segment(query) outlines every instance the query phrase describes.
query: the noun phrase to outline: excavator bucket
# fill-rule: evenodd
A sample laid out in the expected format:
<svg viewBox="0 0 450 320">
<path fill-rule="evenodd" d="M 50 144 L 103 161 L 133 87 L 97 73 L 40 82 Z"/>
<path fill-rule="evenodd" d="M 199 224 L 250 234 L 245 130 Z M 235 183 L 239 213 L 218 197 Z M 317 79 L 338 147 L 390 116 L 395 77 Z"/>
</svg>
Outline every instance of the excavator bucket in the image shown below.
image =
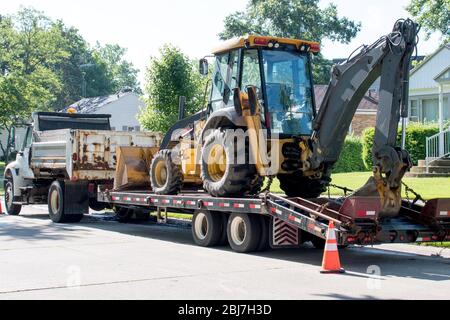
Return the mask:
<svg viewBox="0 0 450 320">
<path fill-rule="evenodd" d="M 150 189 L 150 179 L 149 175 L 150 165 L 152 159 L 159 149 L 158 147 L 117 147 L 117 162 L 114 183 L 114 190 L 118 191 L 121 190 L 125 190 L 130 188 L 137 189 Z"/>
</svg>

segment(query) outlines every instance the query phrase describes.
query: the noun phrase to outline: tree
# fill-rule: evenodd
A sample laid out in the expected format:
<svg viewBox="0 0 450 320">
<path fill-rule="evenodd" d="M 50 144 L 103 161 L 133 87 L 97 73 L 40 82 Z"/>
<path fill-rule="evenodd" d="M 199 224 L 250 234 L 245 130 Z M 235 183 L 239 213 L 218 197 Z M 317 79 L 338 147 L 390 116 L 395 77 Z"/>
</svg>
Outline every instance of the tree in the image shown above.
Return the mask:
<svg viewBox="0 0 450 320">
<path fill-rule="evenodd" d="M 146 129 L 154 131 L 165 132 L 178 120 L 178 110 L 179 96 L 186 96 L 186 115 L 192 114 L 204 107 L 204 91 L 206 82 L 205 78 L 201 77 L 197 70 L 197 64 L 192 61 L 177 48 L 169 45 L 164 45 L 160 50 L 160 57 L 156 58 L 152 57 L 148 68 L 146 74 L 145 94 L 148 96 L 146 100 L 146 108 L 139 114 L 139 120 L 142 126 Z"/>
<path fill-rule="evenodd" d="M 226 17 L 224 21 L 224 29 L 219 35 L 221 39 L 227 39 L 248 34 L 265 35 L 319 41 L 326 39 L 347 43 L 355 37 L 360 28 L 360 24 L 350 20 L 345 17 L 339 18 L 337 12 L 337 8 L 333 3 L 323 9 L 318 6 L 319 0 L 250 0 L 248 4 L 245 12 L 236 12 Z M 317 84 L 324 84 L 328 83 L 330 76 L 330 66 L 333 64 L 320 55 L 315 59 L 314 72 L 314 79 Z"/>
<path fill-rule="evenodd" d="M 7 162 L 10 151 L 14 144 L 13 127 L 28 121 L 32 111 L 48 109 L 55 98 L 54 92 L 58 92 L 61 87 L 59 80 L 49 67 L 54 62 L 66 57 L 65 52 L 53 44 L 51 40 L 52 35 L 49 31 L 49 21 L 37 11 L 29 9 L 23 9 L 14 17 L 1 17 L 0 23 L 0 127 L 7 136 L 6 145 L 0 144 Z"/>
<path fill-rule="evenodd" d="M 406 9 L 423 27 L 426 33 L 427 40 L 433 32 L 437 31 L 441 33 L 444 43 L 450 41 L 450 0 L 412 0 Z"/>
<path fill-rule="evenodd" d="M 129 88 L 136 92 L 141 93 L 141 91 L 137 77 L 139 70 L 134 68 L 132 63 L 124 59 L 127 50 L 121 47 L 117 44 L 106 44 L 104 47 L 97 43 L 95 50 L 107 67 L 108 76 L 111 82 L 111 88 L 116 92 L 124 88 Z"/>
</svg>

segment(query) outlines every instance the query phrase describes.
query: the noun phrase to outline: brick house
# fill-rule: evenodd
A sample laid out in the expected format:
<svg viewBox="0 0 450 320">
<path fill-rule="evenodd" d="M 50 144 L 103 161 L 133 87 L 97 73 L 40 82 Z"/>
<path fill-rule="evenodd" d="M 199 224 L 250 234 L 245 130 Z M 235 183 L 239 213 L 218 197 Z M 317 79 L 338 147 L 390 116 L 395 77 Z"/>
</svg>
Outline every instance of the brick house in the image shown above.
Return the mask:
<svg viewBox="0 0 450 320">
<path fill-rule="evenodd" d="M 349 131 L 349 133 L 355 135 L 360 136 L 365 129 L 371 127 L 375 127 L 376 123 L 376 118 L 379 98 L 378 91 L 374 89 L 370 89 L 363 98 L 359 105 L 351 124 Z M 315 85 L 314 89 L 315 93 L 316 105 L 318 109 L 319 109 L 327 89 L 328 85 Z"/>
</svg>

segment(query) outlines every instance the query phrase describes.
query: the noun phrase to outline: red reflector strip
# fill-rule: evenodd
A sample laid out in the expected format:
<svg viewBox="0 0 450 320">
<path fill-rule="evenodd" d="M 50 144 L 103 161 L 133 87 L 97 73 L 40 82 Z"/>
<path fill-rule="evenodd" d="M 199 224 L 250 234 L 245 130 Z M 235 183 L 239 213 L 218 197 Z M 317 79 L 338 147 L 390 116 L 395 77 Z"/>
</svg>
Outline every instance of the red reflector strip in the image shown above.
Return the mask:
<svg viewBox="0 0 450 320">
<path fill-rule="evenodd" d="M 170 200 L 164 199 L 162 200 L 163 204 L 169 204 L 170 202 Z"/>
<path fill-rule="evenodd" d="M 282 215 L 282 211 L 275 208 L 271 208 L 271 212 L 279 215 Z"/>
<path fill-rule="evenodd" d="M 219 207 L 230 207 L 230 203 L 219 203 Z"/>
<path fill-rule="evenodd" d="M 127 201 L 132 201 L 132 198 L 130 197 L 125 197 L 124 200 Z"/>
<path fill-rule="evenodd" d="M 151 199 L 151 202 L 153 203 L 157 203 L 160 201 L 157 199 Z"/>
<path fill-rule="evenodd" d="M 186 204 L 189 205 L 196 205 L 196 202 L 194 201 L 187 201 Z"/>
<path fill-rule="evenodd" d="M 291 215 L 287 218 L 291 221 L 295 221 L 295 217 Z"/>
<path fill-rule="evenodd" d="M 212 202 L 206 202 L 205 205 L 208 206 L 214 206 L 214 203 Z"/>
<path fill-rule="evenodd" d="M 113 196 L 112 199 L 114 201 L 120 200 L 120 197 L 117 197 Z"/>
<path fill-rule="evenodd" d="M 250 204 L 249 207 L 251 209 L 260 209 L 261 207 L 261 205 L 255 204 Z"/>
<path fill-rule="evenodd" d="M 173 204 L 178 205 L 182 205 L 183 203 L 183 201 L 179 200 L 173 200 Z"/>
<path fill-rule="evenodd" d="M 245 206 L 246 205 L 237 203 L 232 206 L 235 208 L 245 208 Z"/>
</svg>

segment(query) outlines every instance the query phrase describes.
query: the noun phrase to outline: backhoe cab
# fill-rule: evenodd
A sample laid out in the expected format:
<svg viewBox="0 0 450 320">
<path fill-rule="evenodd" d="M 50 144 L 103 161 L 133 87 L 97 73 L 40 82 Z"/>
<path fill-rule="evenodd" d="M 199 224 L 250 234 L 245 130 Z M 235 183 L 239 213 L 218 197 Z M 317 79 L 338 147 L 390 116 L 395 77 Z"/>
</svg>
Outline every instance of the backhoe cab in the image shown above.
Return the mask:
<svg viewBox="0 0 450 320">
<path fill-rule="evenodd" d="M 308 141 L 312 133 L 312 125 L 315 114 L 315 107 L 311 65 L 311 55 L 319 52 L 319 44 L 315 42 L 271 37 L 250 36 L 228 41 L 214 51 L 214 66 L 210 96 L 207 109 L 174 125 L 168 133 L 162 147 L 162 151 L 154 159 L 151 172 L 152 186 L 157 194 L 173 194 L 179 192 L 182 184 L 189 185 L 203 184 L 203 188 L 214 196 L 239 196 L 259 193 L 265 176 L 279 177 L 283 191 L 289 196 L 317 197 L 324 191 L 325 181 L 318 179 L 312 180 L 305 177 L 303 165 L 308 154 Z M 202 59 L 199 64 L 199 72 L 204 75 L 208 74 L 208 60 Z M 171 149 L 176 143 L 178 148 Z"/>
</svg>

